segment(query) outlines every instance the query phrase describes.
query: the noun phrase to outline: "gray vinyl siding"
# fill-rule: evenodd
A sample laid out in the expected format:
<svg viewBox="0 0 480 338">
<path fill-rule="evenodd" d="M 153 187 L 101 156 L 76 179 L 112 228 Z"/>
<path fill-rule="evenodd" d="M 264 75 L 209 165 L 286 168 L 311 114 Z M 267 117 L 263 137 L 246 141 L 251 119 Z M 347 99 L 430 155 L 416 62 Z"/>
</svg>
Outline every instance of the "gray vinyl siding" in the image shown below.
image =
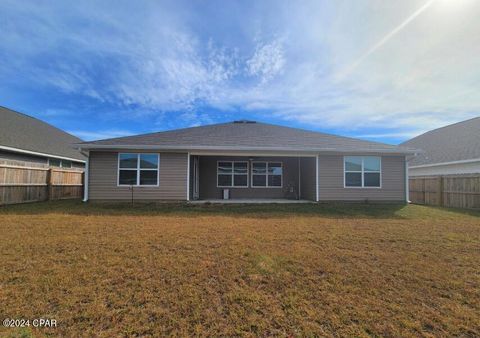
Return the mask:
<svg viewBox="0 0 480 338">
<path fill-rule="evenodd" d="M 48 165 L 48 159 L 45 157 L 19 153 L 12 152 L 0 150 L 0 161 L 3 162 L 9 162 L 14 161 L 30 163 L 35 164 L 40 164 L 46 166 Z"/>
<path fill-rule="evenodd" d="M 83 169 L 85 168 L 85 164 L 80 162 L 72 162 L 72 168 Z"/>
<path fill-rule="evenodd" d="M 249 172 L 249 183 L 247 188 L 225 188 L 230 190 L 230 198 L 235 199 L 246 199 L 250 198 L 261 199 L 272 199 L 295 198 L 298 191 L 298 159 L 293 157 L 255 157 L 254 161 L 260 161 L 283 162 L 283 188 L 255 187 L 251 187 L 251 176 Z M 200 156 L 200 186 L 199 191 L 200 195 L 200 199 L 217 199 L 222 198 L 222 188 L 217 188 L 217 161 L 225 160 L 226 161 L 248 161 L 248 157 L 222 156 L 217 157 L 213 156 Z M 293 187 L 294 193 L 289 193 L 287 187 Z"/>
<path fill-rule="evenodd" d="M 363 201 L 367 200 L 374 201 L 405 201 L 405 156 L 381 156 L 382 160 L 382 188 L 344 188 L 344 164 L 342 155 L 320 155 L 319 160 L 319 201 Z"/>
<path fill-rule="evenodd" d="M 343 155 L 320 155 L 318 172 L 319 196 L 320 201 L 398 201 L 405 201 L 405 156 L 382 156 L 382 188 L 344 188 Z M 159 187 L 134 187 L 134 200 L 185 200 L 187 192 L 187 174 L 188 158 L 186 153 L 179 153 L 161 152 L 160 157 Z M 129 187 L 117 187 L 118 161 L 118 152 L 108 152 L 90 151 L 89 194 L 89 200 L 131 200 L 131 192 Z M 233 199 L 252 198 L 294 198 L 298 192 L 298 158 L 292 157 L 255 157 L 255 161 L 283 161 L 283 188 L 252 188 L 249 174 L 249 188 L 229 188 Z M 217 188 L 217 160 L 248 160 L 248 157 L 222 156 L 200 156 L 200 199 L 221 199 L 221 188 Z M 300 182 L 302 199 L 316 200 L 316 158 L 301 158 L 301 169 Z M 290 186 L 294 188 L 294 194 L 287 191 Z"/>
<path fill-rule="evenodd" d="M 134 200 L 186 200 L 187 188 L 187 166 L 188 158 L 186 153 L 160 153 L 159 182 L 159 187 L 134 187 Z M 131 191 L 129 187 L 121 187 L 117 186 L 118 164 L 118 152 L 90 152 L 89 163 L 89 200 L 131 200 Z M 136 152 L 130 150 L 127 152 Z"/>
<path fill-rule="evenodd" d="M 39 156 L 9 151 L 0 150 L 0 163 L 8 164 L 13 165 L 30 165 L 35 166 L 48 167 L 48 157 L 43 156 Z M 81 162 L 77 162 L 71 161 L 72 165 L 72 168 L 83 169 L 85 165 Z"/>
<path fill-rule="evenodd" d="M 467 163 L 458 163 L 439 165 L 438 164 L 430 167 L 409 168 L 409 177 L 422 176 L 447 175 L 477 174 L 480 173 L 480 159 L 479 161 Z"/>
<path fill-rule="evenodd" d="M 301 158 L 300 182 L 301 184 L 301 199 L 305 199 L 315 201 L 316 199 L 316 158 L 310 157 L 308 158 Z"/>
</svg>

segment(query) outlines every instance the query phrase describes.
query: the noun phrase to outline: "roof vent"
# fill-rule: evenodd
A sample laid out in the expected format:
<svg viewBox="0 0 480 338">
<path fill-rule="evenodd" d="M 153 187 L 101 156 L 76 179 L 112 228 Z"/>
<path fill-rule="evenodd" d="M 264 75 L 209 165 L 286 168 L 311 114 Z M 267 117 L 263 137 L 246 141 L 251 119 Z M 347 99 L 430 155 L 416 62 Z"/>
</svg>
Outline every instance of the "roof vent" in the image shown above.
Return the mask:
<svg viewBox="0 0 480 338">
<path fill-rule="evenodd" d="M 252 124 L 256 123 L 256 121 L 248 120 L 235 120 L 237 121 L 233 121 L 233 123 L 238 124 Z"/>
</svg>

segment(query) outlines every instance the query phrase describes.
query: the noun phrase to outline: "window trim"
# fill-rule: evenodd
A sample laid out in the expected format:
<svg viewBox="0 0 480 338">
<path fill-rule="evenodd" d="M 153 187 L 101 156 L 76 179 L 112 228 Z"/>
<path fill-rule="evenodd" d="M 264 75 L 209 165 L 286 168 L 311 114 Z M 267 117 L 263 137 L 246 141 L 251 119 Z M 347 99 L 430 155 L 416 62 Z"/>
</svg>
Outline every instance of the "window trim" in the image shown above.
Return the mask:
<svg viewBox="0 0 480 338">
<path fill-rule="evenodd" d="M 278 189 L 282 189 L 283 187 L 284 166 L 283 161 L 252 161 L 251 178 L 251 187 L 254 188 L 261 188 Z M 279 186 L 269 186 L 268 183 L 268 175 L 269 177 L 268 168 L 268 164 L 271 163 L 280 163 L 281 165 L 282 170 L 281 179 L 281 185 Z M 265 163 L 266 165 L 266 173 L 264 174 L 254 174 L 253 172 L 253 163 Z M 266 185 L 264 186 L 254 186 L 253 183 L 253 175 L 258 176 L 266 176 Z M 274 176 L 278 176 L 276 175 L 271 175 Z"/>
<path fill-rule="evenodd" d="M 150 153 L 142 152 L 138 153 L 132 152 L 127 152 L 123 153 L 117 153 L 117 187 L 159 187 L 159 183 L 160 176 L 159 178 L 160 166 L 160 153 Z M 157 155 L 157 169 L 149 168 L 140 168 L 140 154 L 152 154 Z M 147 171 L 157 171 L 157 185 L 140 185 L 140 173 L 142 170 Z M 136 179 L 137 184 L 133 185 L 127 184 L 120 184 L 120 170 L 129 170 L 137 172 Z M 137 168 L 120 168 L 120 159 L 121 155 L 125 155 L 126 154 L 130 154 L 137 155 Z"/>
<path fill-rule="evenodd" d="M 249 188 L 250 165 L 249 161 L 245 160 L 217 160 L 216 165 L 216 187 L 219 188 L 236 188 L 240 189 Z M 231 175 L 232 177 L 232 185 L 228 186 L 219 185 L 218 179 L 219 175 L 219 170 L 218 170 L 220 161 L 221 162 L 227 162 L 232 164 L 232 172 L 233 173 L 229 174 L 222 173 L 222 175 Z M 234 167 L 235 163 L 246 163 L 247 165 L 247 170 L 246 174 L 236 174 L 234 171 Z M 234 183 L 234 176 L 236 175 L 241 176 L 246 175 L 247 177 L 247 184 L 244 186 L 235 186 Z"/>
<path fill-rule="evenodd" d="M 344 188 L 349 189 L 382 189 L 382 156 L 359 155 L 344 155 L 343 158 L 343 174 Z M 346 171 L 346 157 L 360 157 L 361 161 L 362 171 Z M 364 171 L 364 158 L 371 157 L 378 158 L 380 161 L 380 166 L 379 171 Z M 379 186 L 364 186 L 364 173 L 379 173 L 380 177 L 379 178 Z M 361 186 L 346 186 L 346 173 L 361 173 Z"/>
</svg>

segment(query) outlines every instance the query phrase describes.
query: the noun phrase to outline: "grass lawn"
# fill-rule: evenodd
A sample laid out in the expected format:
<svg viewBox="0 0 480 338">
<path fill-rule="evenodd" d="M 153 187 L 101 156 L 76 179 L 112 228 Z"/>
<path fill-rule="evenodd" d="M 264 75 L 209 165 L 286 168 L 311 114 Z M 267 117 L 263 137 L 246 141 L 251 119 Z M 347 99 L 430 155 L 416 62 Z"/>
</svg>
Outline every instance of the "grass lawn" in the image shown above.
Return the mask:
<svg viewBox="0 0 480 338">
<path fill-rule="evenodd" d="M 313 335 L 364 336 L 480 336 L 480 213 L 417 206 L 373 205 L 321 205 L 193 206 L 179 205 L 141 206 L 119 205 L 86 205 L 76 201 L 63 201 L 4 207 L 0 209 L 0 318 L 52 318 L 58 321 L 57 328 L 25 329 L 0 328 L 0 336 L 101 336 L 105 337 L 162 335 L 285 336 Z"/>
</svg>

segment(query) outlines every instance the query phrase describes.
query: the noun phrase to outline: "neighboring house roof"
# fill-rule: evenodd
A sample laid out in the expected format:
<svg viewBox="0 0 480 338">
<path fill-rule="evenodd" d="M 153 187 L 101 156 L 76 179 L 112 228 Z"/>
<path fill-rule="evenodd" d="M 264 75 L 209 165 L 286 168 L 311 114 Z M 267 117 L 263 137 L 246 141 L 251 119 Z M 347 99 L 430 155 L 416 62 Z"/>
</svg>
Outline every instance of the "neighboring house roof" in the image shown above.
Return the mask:
<svg viewBox="0 0 480 338">
<path fill-rule="evenodd" d="M 44 156 L 64 158 L 81 161 L 85 161 L 86 157 L 73 147 L 73 145 L 82 141 L 82 140 L 51 125 L 32 117 L 9 109 L 4 107 L 0 107 L 0 148 L 13 151 L 22 151 Z"/>
<path fill-rule="evenodd" d="M 139 148 L 209 150 L 221 150 L 298 151 L 327 151 L 356 152 L 360 151 L 371 152 L 414 153 L 411 149 L 380 143 L 287 127 L 243 120 L 226 123 L 202 126 L 133 136 L 86 142 L 78 146 L 87 149 L 112 148 Z"/>
<path fill-rule="evenodd" d="M 403 146 L 417 148 L 424 151 L 408 163 L 412 166 L 425 165 L 480 159 L 480 117 L 477 117 L 430 131 L 423 134 L 401 144 Z"/>
</svg>

